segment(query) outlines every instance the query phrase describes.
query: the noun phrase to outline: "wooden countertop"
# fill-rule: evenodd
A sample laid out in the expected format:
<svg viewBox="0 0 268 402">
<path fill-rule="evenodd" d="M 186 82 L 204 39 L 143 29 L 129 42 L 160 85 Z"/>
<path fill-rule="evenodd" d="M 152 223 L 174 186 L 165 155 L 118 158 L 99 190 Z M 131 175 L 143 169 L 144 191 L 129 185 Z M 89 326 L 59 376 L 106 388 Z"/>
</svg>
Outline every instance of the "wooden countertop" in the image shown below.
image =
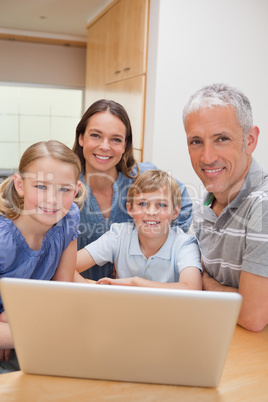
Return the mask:
<svg viewBox="0 0 268 402">
<path fill-rule="evenodd" d="M 261 333 L 254 333 L 237 326 L 233 338 L 224 369 L 220 384 L 217 388 L 204 388 L 134 383 L 80 379 L 32 375 L 17 372 L 0 375 L 0 402 L 21 401 L 25 402 L 60 401 L 128 401 L 158 401 L 207 402 L 231 402 L 235 401 L 252 402 L 268 402 L 268 325 Z"/>
</svg>

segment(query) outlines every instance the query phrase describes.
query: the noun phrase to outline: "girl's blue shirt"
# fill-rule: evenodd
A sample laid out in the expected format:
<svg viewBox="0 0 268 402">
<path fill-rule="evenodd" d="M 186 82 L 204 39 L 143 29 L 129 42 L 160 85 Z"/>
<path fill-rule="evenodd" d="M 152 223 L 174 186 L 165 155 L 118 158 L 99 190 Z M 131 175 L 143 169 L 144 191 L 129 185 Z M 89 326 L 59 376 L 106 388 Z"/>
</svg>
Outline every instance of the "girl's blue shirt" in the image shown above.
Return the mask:
<svg viewBox="0 0 268 402">
<path fill-rule="evenodd" d="M 88 195 L 83 208 L 80 214 L 80 222 L 79 229 L 80 233 L 78 237 L 78 250 L 83 248 L 87 245 L 96 240 L 103 234 L 107 232 L 113 223 L 132 222 L 133 220 L 128 214 L 126 207 L 126 199 L 128 190 L 134 179 L 127 178 L 120 170 L 117 180 L 113 183 L 113 197 L 109 220 L 105 220 L 97 202 L 89 186 L 85 183 L 84 174 L 81 175 L 80 179 L 85 185 L 88 191 Z M 187 233 L 191 224 L 192 218 L 192 203 L 185 185 L 177 180 L 181 191 L 181 210 L 179 215 L 173 224 L 179 226 L 183 231 Z M 89 270 L 83 272 L 83 276 L 90 279 L 97 280 L 103 277 L 113 277 L 113 266 L 110 262 L 100 267 L 96 265 Z M 158 168 L 150 162 L 146 162 L 144 163 L 139 163 L 140 172 L 142 173 L 149 170 Z M 135 166 L 132 173 L 134 177 L 137 173 L 137 166 Z"/>
<path fill-rule="evenodd" d="M 0 277 L 12 277 L 32 279 L 50 280 L 54 275 L 63 252 L 73 240 L 77 238 L 78 234 L 78 228 L 80 217 L 79 210 L 76 204 L 73 203 L 69 212 L 47 232 L 43 240 L 42 245 L 40 250 L 34 250 L 30 249 L 19 229 L 14 225 L 13 221 L 0 215 Z M 0 314 L 3 310 L 2 302 L 0 298 Z"/>
</svg>

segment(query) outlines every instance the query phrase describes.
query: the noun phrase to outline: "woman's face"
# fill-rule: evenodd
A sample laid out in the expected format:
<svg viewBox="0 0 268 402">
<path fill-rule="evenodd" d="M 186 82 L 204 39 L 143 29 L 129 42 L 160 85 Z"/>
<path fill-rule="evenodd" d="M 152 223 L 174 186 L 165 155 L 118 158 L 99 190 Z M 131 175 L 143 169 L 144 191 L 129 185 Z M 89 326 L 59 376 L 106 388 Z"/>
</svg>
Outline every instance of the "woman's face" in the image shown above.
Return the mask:
<svg viewBox="0 0 268 402">
<path fill-rule="evenodd" d="M 116 166 L 120 161 L 125 150 L 126 144 L 126 128 L 122 121 L 117 117 L 108 112 L 101 112 L 93 115 L 89 119 L 84 135 L 81 134 L 79 138 L 79 144 L 83 149 L 83 155 L 85 159 L 85 169 L 86 173 L 95 172 L 104 172 L 116 178 L 118 173 L 117 174 Z"/>
</svg>

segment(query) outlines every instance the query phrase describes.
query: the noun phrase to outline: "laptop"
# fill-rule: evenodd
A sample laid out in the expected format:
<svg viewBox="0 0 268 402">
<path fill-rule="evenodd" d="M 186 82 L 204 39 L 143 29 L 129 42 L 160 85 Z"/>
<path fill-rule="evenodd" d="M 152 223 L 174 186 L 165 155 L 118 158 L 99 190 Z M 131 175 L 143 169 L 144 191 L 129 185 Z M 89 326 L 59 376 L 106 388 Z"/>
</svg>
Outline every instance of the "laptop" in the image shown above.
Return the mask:
<svg viewBox="0 0 268 402">
<path fill-rule="evenodd" d="M 219 384 L 240 308 L 242 298 L 238 293 L 212 292 L 145 288 L 32 280 L 24 279 L 2 278 L 0 282 L 1 294 L 12 332 L 16 351 L 21 370 L 31 374 L 74 377 L 107 380 L 180 385 L 188 386 L 215 387 Z"/>
</svg>

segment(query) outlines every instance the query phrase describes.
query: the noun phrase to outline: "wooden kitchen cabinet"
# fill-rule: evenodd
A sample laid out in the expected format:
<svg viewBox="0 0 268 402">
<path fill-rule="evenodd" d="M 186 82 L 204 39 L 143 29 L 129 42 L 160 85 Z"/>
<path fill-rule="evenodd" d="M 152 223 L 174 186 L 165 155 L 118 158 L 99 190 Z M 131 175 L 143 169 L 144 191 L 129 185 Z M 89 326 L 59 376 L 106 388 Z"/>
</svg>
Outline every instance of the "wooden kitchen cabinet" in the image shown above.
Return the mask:
<svg viewBox="0 0 268 402">
<path fill-rule="evenodd" d="M 86 64 L 86 80 L 85 103 L 86 110 L 90 104 L 97 100 L 105 97 L 106 66 L 107 60 L 107 40 L 109 32 L 108 27 L 108 15 L 106 14 L 88 29 L 87 51 Z"/>
<path fill-rule="evenodd" d="M 144 122 L 145 102 L 144 92 L 145 92 L 145 75 L 140 75 L 138 76 L 129 78 L 129 79 L 117 81 L 106 85 L 106 98 L 115 100 L 121 104 L 125 107 L 129 116 L 131 123 L 133 135 L 133 148 L 142 152 L 137 153 L 140 161 L 142 157 L 143 143 Z"/>
<path fill-rule="evenodd" d="M 149 19 L 149 0 L 115 0 L 93 21 L 88 26 L 87 60 L 86 67 L 86 78 L 85 107 L 86 109 L 95 101 L 102 98 L 111 99 L 122 104 L 129 115 L 131 121 L 133 132 L 133 141 L 135 152 L 135 156 L 138 161 L 142 161 L 144 130 L 145 98 L 146 89 L 147 55 Z"/>
<path fill-rule="evenodd" d="M 148 12 L 149 14 L 148 0 L 121 0 L 109 11 L 109 18 L 108 55 L 106 69 L 106 83 L 123 79 L 140 74 L 146 74 L 147 50 Z"/>
</svg>

